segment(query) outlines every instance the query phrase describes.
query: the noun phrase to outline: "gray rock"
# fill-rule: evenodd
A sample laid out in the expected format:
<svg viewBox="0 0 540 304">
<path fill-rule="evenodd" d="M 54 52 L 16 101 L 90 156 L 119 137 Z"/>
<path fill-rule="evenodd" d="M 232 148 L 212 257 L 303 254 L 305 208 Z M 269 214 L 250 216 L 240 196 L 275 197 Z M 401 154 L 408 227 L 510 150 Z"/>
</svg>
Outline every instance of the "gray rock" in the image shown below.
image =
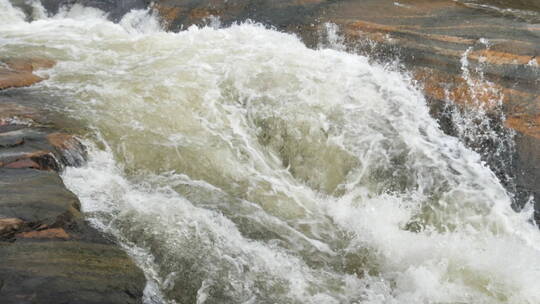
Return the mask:
<svg viewBox="0 0 540 304">
<path fill-rule="evenodd" d="M 5 169 L 0 169 L 0 206 L 0 217 L 11 218 L 18 218 L 34 226 L 45 225 L 52 227 L 57 227 L 62 226 L 65 222 L 80 217 L 80 204 L 77 198 L 73 193 L 66 189 L 60 177 L 55 172 L 34 170 L 34 169 Z"/>
<path fill-rule="evenodd" d="M 80 4 L 84 6 L 97 8 L 107 13 L 109 18 L 114 21 L 120 20 L 125 14 L 129 12 L 133 9 L 142 9 L 146 8 L 150 1 L 144 0 L 41 0 L 43 6 L 52 14 L 57 13 L 60 7 L 65 6 L 71 6 L 75 4 Z"/>
<path fill-rule="evenodd" d="M 141 303 L 145 282 L 145 278 L 141 270 L 137 268 L 131 259 L 113 242 L 85 222 L 80 212 L 80 203 L 76 196 L 66 189 L 61 179 L 56 172 L 30 169 L 5 169 L 0 169 L 0 248 L 0 297 L 2 304 L 49 303 Z"/>
<path fill-rule="evenodd" d="M 2 304 L 67 303 L 79 304 L 130 303 L 142 303 L 142 292 L 145 282 L 144 277 L 124 253 L 114 245 L 89 243 L 81 241 L 34 241 L 26 242 L 18 241 L 13 243 L 0 242 L 0 297 Z"/>
</svg>

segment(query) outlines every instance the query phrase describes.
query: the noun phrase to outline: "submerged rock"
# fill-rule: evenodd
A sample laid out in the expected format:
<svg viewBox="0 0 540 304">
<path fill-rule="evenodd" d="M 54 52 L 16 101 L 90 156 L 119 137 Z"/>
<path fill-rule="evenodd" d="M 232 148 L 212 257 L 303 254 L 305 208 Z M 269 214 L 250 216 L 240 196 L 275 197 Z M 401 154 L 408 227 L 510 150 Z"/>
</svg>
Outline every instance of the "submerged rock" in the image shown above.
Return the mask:
<svg viewBox="0 0 540 304">
<path fill-rule="evenodd" d="M 0 130 L 5 129 L 7 132 L 7 128 L 16 126 L 25 123 L 29 124 L 31 122 L 36 120 L 38 116 L 38 112 L 34 109 L 9 102 L 0 102 Z"/>
<path fill-rule="evenodd" d="M 2 60 L 3 62 L 9 69 L 18 71 L 27 72 L 32 72 L 39 69 L 45 69 L 53 67 L 56 63 L 55 61 L 50 59 L 44 58 L 10 58 Z"/>
<path fill-rule="evenodd" d="M 17 71 L 9 70 L 11 69 L 0 68 L 0 89 L 5 89 L 9 88 L 18 87 L 29 86 L 38 82 L 43 79 L 31 73 L 32 72 Z"/>
<path fill-rule="evenodd" d="M 56 63 L 52 60 L 41 58 L 9 58 L 7 59 L 0 59 L 0 90 L 11 88 L 22 87 L 29 86 L 43 80 L 43 78 L 33 74 L 33 71 L 46 68 L 51 68 Z"/>
</svg>

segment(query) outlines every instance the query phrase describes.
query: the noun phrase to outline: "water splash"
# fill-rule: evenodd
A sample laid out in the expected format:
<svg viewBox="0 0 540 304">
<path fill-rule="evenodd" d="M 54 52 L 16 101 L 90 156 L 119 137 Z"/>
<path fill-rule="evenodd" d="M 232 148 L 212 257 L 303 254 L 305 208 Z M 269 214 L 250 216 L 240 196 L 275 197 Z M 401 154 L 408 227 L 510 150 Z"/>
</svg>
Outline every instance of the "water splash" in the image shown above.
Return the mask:
<svg viewBox="0 0 540 304">
<path fill-rule="evenodd" d="M 461 56 L 461 77 L 464 81 L 464 86 L 466 91 L 465 96 L 466 101 L 458 100 L 446 90 L 445 108 L 442 115 L 449 115 L 452 129 L 447 131 L 457 137 L 470 148 L 479 153 L 488 166 L 493 170 L 506 188 L 512 194 L 515 207 L 522 206 L 526 205 L 514 196 L 519 195 L 515 179 L 516 175 L 513 157 L 517 154 L 514 139 L 516 132 L 503 126 L 506 119 L 503 108 L 504 94 L 492 83 L 485 78 L 483 59 L 479 57 L 479 64 L 473 70 L 469 65 L 468 57 L 473 48 L 471 47 Z M 478 41 L 489 50 L 490 44 L 488 40 L 483 38 Z"/>
<path fill-rule="evenodd" d="M 341 35 L 339 25 L 332 23 L 324 23 L 323 27 L 323 31 L 319 33 L 320 40 L 318 44 L 318 49 L 323 49 L 327 48 L 332 49 L 339 51 L 346 51 L 345 38 Z"/>
</svg>

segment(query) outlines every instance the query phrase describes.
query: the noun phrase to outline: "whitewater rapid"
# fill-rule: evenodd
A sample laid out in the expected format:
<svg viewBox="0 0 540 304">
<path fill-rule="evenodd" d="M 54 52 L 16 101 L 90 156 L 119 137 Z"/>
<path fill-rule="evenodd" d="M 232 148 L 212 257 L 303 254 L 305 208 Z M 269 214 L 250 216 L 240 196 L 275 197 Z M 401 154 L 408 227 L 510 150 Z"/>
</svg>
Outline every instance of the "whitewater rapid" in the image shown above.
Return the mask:
<svg viewBox="0 0 540 304">
<path fill-rule="evenodd" d="M 132 11 L 115 25 L 99 10 L 75 6 L 50 17 L 35 3 L 32 22 L 6 0 L 0 0 L 0 51 L 3 56 L 44 56 L 59 61 L 54 68 L 38 72 L 49 78 L 30 89 L 55 98 L 51 109 L 78 121 L 90 153 L 88 164 L 80 168 L 68 168 L 63 174 L 64 183 L 80 198 L 84 211 L 93 224 L 116 237 L 144 270 L 149 282 L 144 301 L 151 303 L 540 303 L 540 232 L 530 223 L 531 209 L 513 212 L 511 197 L 480 157 L 455 138 L 445 135 L 430 115 L 423 96 L 408 75 L 371 62 L 368 58 L 329 48 L 308 49 L 297 37 L 247 22 L 221 29 L 215 19 L 211 27 L 193 27 L 178 33 L 164 32 L 152 12 Z"/>
</svg>

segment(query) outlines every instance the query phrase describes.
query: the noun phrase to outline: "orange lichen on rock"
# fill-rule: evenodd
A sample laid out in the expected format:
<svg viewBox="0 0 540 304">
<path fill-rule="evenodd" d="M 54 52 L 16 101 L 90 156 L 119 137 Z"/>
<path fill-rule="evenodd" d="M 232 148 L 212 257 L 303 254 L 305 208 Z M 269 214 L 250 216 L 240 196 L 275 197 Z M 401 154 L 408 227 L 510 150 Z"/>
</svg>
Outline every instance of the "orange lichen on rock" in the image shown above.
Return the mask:
<svg viewBox="0 0 540 304">
<path fill-rule="evenodd" d="M 162 22 L 166 23 L 166 25 L 170 25 L 173 21 L 179 17 L 182 11 L 183 10 L 179 7 L 173 7 L 161 5 L 158 3 L 153 4 L 153 9 L 157 10 L 157 11 L 161 18 Z"/>
<path fill-rule="evenodd" d="M 481 61 L 493 64 L 504 64 L 527 65 L 533 58 L 532 56 L 520 55 L 507 52 L 495 51 L 486 49 L 482 50 L 471 52 L 468 57 L 470 59 Z"/>
<path fill-rule="evenodd" d="M 52 133 L 48 135 L 47 134 L 47 139 L 50 144 L 54 147 L 60 150 L 70 150 L 76 148 L 79 143 L 74 136 L 69 134 L 55 132 L 57 133 Z"/>
<path fill-rule="evenodd" d="M 371 22 L 363 21 L 357 21 L 352 23 L 347 26 L 352 29 L 363 30 L 361 31 L 366 31 L 391 32 L 396 32 L 400 29 L 396 26 L 385 25 Z"/>
<path fill-rule="evenodd" d="M 528 115 L 524 114 L 522 115 L 517 115 L 511 116 L 506 119 L 505 125 L 522 133 L 535 138 L 540 139 L 540 114 L 534 115 Z"/>
<path fill-rule="evenodd" d="M 62 239 L 66 240 L 71 239 L 69 235 L 64 229 L 60 228 L 53 228 L 49 229 L 37 231 L 34 231 L 24 232 L 16 234 L 17 239 L 18 238 L 42 239 Z"/>
</svg>

